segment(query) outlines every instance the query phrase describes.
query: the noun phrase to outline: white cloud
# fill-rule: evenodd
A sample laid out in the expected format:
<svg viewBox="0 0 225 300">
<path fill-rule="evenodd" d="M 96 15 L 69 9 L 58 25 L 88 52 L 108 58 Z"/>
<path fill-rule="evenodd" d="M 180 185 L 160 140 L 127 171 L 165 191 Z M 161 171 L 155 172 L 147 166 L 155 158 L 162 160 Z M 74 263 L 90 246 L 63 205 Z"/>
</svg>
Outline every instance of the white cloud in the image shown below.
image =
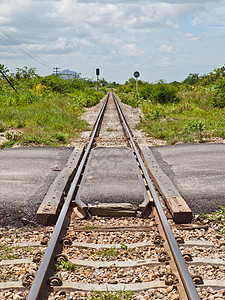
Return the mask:
<svg viewBox="0 0 225 300">
<path fill-rule="evenodd" d="M 162 45 L 158 48 L 159 52 L 164 53 L 170 54 L 173 53 L 173 47 L 165 44 Z"/>
<path fill-rule="evenodd" d="M 133 56 L 144 55 L 145 53 L 144 51 L 140 51 L 139 48 L 138 50 L 135 44 L 130 44 L 132 43 L 123 45 L 122 50 L 121 52 L 126 55 L 129 56 Z"/>
<path fill-rule="evenodd" d="M 219 8 L 215 8 L 207 9 L 206 11 L 202 12 L 201 12 L 196 16 L 193 19 L 192 23 L 194 26 L 199 25 L 208 25 L 208 26 L 212 25 L 223 26 L 224 28 L 225 22 L 225 17 L 224 19 L 225 13 L 225 2 L 224 5 Z M 222 2 L 224 2 L 223 0 Z"/>
<path fill-rule="evenodd" d="M 184 36 L 185 39 L 189 41 L 198 41 L 199 40 L 199 36 L 198 38 L 197 36 L 190 33 L 186 33 Z"/>
<path fill-rule="evenodd" d="M 48 60 L 50 65 L 57 63 L 62 68 L 66 62 L 69 66 L 74 63 L 77 72 L 88 73 L 99 61 L 110 67 L 114 63 L 128 69 L 138 64 L 144 68 L 150 61 L 161 67 L 167 68 L 181 61 L 180 57 L 175 58 L 173 53 L 175 48 L 177 56 L 182 52 L 182 44 L 186 41 L 200 41 L 199 36 L 207 36 L 205 32 L 201 32 L 201 25 L 219 26 L 225 26 L 225 11 L 224 0 L 218 1 L 171 0 L 166 1 L 132 0 L 100 0 L 96 1 L 86 0 L 1 0 L 0 7 L 0 29 L 11 36 L 20 45 L 28 51 L 31 51 Z M 0 32 L 0 53 L 4 61 L 7 46 L 13 48 L 13 51 L 18 52 L 17 46 L 10 41 L 7 36 Z M 9 50 L 6 61 L 13 65 L 14 61 L 9 59 L 10 55 L 16 59 Z M 181 32 L 183 32 L 183 38 L 179 39 Z M 31 62 L 30 57 L 23 57 Z M 116 80 L 113 73 L 111 80 Z"/>
<path fill-rule="evenodd" d="M 174 65 L 174 64 L 170 56 L 161 56 L 163 57 L 158 57 L 158 58 L 155 64 L 158 67 L 170 67 Z"/>
</svg>

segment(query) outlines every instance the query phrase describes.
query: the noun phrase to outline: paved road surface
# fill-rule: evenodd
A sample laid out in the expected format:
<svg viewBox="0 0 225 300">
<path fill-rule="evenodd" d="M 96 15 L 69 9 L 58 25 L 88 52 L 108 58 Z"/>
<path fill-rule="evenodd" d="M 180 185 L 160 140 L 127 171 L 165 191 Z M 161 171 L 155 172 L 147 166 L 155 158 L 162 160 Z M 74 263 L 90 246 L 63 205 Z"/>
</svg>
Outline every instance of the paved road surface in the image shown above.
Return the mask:
<svg viewBox="0 0 225 300">
<path fill-rule="evenodd" d="M 65 165 L 73 149 L 69 148 L 28 147 L 20 148 L 4 149 L 0 150 L 0 225 L 12 224 L 16 226 L 21 226 L 21 219 L 25 217 L 29 220 L 35 220 L 36 211 L 42 200 L 48 188 L 58 174 L 58 170 L 62 169 Z M 194 213 L 199 213 L 200 211 L 209 212 L 218 209 L 218 204 L 225 206 L 225 144 L 186 144 L 180 145 L 161 147 L 150 147 L 154 155 L 165 172 L 171 179 Z"/>
<path fill-rule="evenodd" d="M 90 158 L 91 159 L 84 179 L 84 183 L 81 189 L 80 196 L 80 200 L 86 204 L 97 205 L 100 203 L 129 203 L 133 205 L 138 205 L 145 201 L 145 194 L 147 199 L 147 193 L 144 193 L 145 189 L 144 184 L 140 185 L 141 175 L 139 180 L 138 171 L 132 150 L 129 148 L 107 147 L 99 147 L 92 150 Z"/>
<path fill-rule="evenodd" d="M 225 144 L 182 144 L 178 145 L 161 147 L 150 147 L 160 166 L 173 182 L 194 213 L 207 212 L 218 210 L 218 205 L 222 205 L 225 206 Z"/>
<path fill-rule="evenodd" d="M 21 219 L 25 217 L 30 220 L 35 220 L 36 211 L 42 200 L 48 188 L 58 174 L 63 167 L 67 161 L 73 149 L 72 148 L 54 147 L 24 147 L 22 148 L 18 148 L 4 149 L 0 150 L 0 225 L 14 224 L 18 226 L 21 225 Z"/>
</svg>

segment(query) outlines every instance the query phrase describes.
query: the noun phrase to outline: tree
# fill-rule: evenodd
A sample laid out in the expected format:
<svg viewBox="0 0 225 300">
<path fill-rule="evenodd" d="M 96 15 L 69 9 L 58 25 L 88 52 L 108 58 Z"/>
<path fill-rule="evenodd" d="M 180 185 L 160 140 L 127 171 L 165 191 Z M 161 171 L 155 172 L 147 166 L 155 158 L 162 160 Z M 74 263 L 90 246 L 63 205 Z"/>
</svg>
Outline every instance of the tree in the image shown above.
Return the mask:
<svg viewBox="0 0 225 300">
<path fill-rule="evenodd" d="M 197 73 L 190 73 L 187 78 L 182 82 L 186 84 L 193 85 L 195 84 L 199 81 L 200 77 L 199 79 L 199 74 Z"/>
<path fill-rule="evenodd" d="M 38 76 L 36 72 L 36 68 L 32 68 L 25 67 L 21 68 L 15 68 L 17 69 L 16 78 L 19 79 L 23 78 L 24 79 L 28 79 Z"/>
<path fill-rule="evenodd" d="M 2 64 L 0 64 L 0 70 L 1 72 L 0 73 L 2 73 L 5 75 L 10 71 Z M 0 75 L 1 75 L 2 74 L 0 74 Z"/>
<path fill-rule="evenodd" d="M 108 83 L 103 77 L 100 81 L 101 86 L 103 87 L 107 85 Z"/>
</svg>

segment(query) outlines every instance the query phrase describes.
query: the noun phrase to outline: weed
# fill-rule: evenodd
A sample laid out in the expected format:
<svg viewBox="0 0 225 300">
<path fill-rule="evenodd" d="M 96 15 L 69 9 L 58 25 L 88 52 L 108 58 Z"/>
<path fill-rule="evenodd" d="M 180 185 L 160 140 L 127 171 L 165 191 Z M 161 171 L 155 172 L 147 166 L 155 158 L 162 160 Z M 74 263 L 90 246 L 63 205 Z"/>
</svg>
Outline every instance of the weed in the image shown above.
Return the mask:
<svg viewBox="0 0 225 300">
<path fill-rule="evenodd" d="M 11 246 L 0 244 L 0 261 L 3 260 L 11 260 L 19 258 L 17 254 L 15 252 L 16 249 L 18 249 L 17 247 Z"/>
<path fill-rule="evenodd" d="M 3 142 L 5 143 L 0 144 L 0 149 L 9 148 L 14 147 L 12 146 L 16 143 L 13 141 L 6 141 L 8 142 Z"/>
<path fill-rule="evenodd" d="M 221 205 L 218 205 L 218 206 L 220 209 L 214 213 L 212 214 L 215 219 L 221 221 L 225 223 L 225 207 Z"/>
<path fill-rule="evenodd" d="M 217 223 L 223 225 L 223 227 L 220 231 L 220 234 L 225 234 L 225 207 L 221 205 L 218 205 L 218 206 L 220 209 L 215 212 L 211 213 L 212 214 L 207 214 L 203 212 L 201 212 L 201 216 L 206 219 L 209 219 L 216 222 Z"/>
<path fill-rule="evenodd" d="M 0 132 L 4 132 L 5 131 L 5 127 L 1 121 L 0 123 Z"/>
<path fill-rule="evenodd" d="M 111 132 L 117 131 L 118 130 L 110 127 L 106 129 L 106 131 Z"/>
<path fill-rule="evenodd" d="M 186 124 L 183 129 L 184 132 L 189 132 L 200 133 L 205 130 L 205 121 L 203 120 L 193 120 L 195 121 L 191 121 Z"/>
<path fill-rule="evenodd" d="M 0 275 L 0 281 L 6 282 L 10 280 L 15 277 L 16 273 L 15 271 L 9 270 L 6 275 Z"/>
<path fill-rule="evenodd" d="M 21 131 L 13 132 L 15 131 L 8 131 L 5 133 L 5 137 L 10 141 L 12 141 L 16 142 L 20 140 L 23 134 Z"/>
<path fill-rule="evenodd" d="M 127 244 L 126 246 L 123 242 L 121 245 L 121 249 L 123 250 L 127 250 L 128 249 Z"/>
<path fill-rule="evenodd" d="M 93 292 L 89 300 L 121 300 L 128 300 L 132 299 L 133 292 L 131 291 L 120 291 L 118 292 L 111 292 L 113 293 L 107 292 Z"/>
<path fill-rule="evenodd" d="M 70 261 L 64 261 L 63 259 L 59 259 L 57 260 L 58 264 L 55 265 L 57 271 L 58 270 L 73 271 L 74 271 L 78 268 Z"/>
<path fill-rule="evenodd" d="M 110 256 L 114 257 L 119 255 L 120 253 L 119 249 L 118 249 L 115 247 L 109 247 L 111 248 L 101 249 L 97 251 L 96 250 L 96 255 L 103 257 L 110 257 Z"/>
<path fill-rule="evenodd" d="M 121 244 L 120 248 L 114 247 L 107 248 L 98 250 L 96 251 L 96 255 L 103 257 L 115 257 L 119 255 L 123 252 L 127 253 L 129 250 L 127 251 L 128 248 L 127 245 L 123 244 Z"/>
<path fill-rule="evenodd" d="M 224 78 L 220 80 L 219 81 L 214 89 L 213 94 L 212 100 L 212 104 L 214 107 L 223 108 L 225 107 L 225 82 Z"/>
<path fill-rule="evenodd" d="M 1 145 L 1 148 L 11 147 L 14 141 L 21 144 L 39 144 L 51 146 L 56 146 L 68 144 L 71 138 L 77 137 L 80 131 L 89 129 L 87 122 L 79 119 L 84 107 L 88 107 L 97 104 L 104 95 L 102 92 L 97 93 L 94 89 L 88 88 L 91 82 L 83 81 L 77 79 L 71 80 L 65 80 L 56 76 L 51 76 L 42 78 L 35 76 L 28 76 L 23 72 L 13 79 L 19 93 L 16 95 L 4 84 L 0 90 L 0 132 L 8 130 L 6 136 L 10 142 Z M 18 133 L 18 128 L 22 129 Z"/>
</svg>

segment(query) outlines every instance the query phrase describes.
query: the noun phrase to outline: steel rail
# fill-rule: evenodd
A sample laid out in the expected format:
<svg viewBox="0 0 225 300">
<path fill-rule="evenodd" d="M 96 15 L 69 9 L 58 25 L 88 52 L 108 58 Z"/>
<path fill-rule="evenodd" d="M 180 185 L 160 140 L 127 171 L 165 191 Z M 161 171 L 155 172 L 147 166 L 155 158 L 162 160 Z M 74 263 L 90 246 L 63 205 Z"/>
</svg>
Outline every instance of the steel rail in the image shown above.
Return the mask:
<svg viewBox="0 0 225 300">
<path fill-rule="evenodd" d="M 198 300 L 200 299 L 192 279 L 183 258 L 179 248 L 173 234 L 166 217 L 155 190 L 152 182 L 143 161 L 139 152 L 136 146 L 131 133 L 129 129 L 128 125 L 122 112 L 114 93 L 113 94 L 113 98 L 116 104 L 122 122 L 138 160 L 141 167 L 143 171 L 146 181 L 152 196 L 154 200 L 155 206 L 161 222 L 162 224 L 163 230 L 169 244 L 170 249 L 181 279 L 185 289 L 187 297 L 187 299 L 194 300 Z"/>
<path fill-rule="evenodd" d="M 56 252 L 60 238 L 62 235 L 64 225 L 66 221 L 70 206 L 71 201 L 74 195 L 74 192 L 77 185 L 84 166 L 97 133 L 99 125 L 103 117 L 106 106 L 109 98 L 109 94 L 108 94 L 105 102 L 101 110 L 96 123 L 89 142 L 81 161 L 77 171 L 71 185 L 65 201 L 62 208 L 47 248 L 42 260 L 39 268 L 32 285 L 28 296 L 27 300 L 41 300 L 46 299 L 49 287 L 48 283 L 49 275 L 50 271 L 49 270 L 52 266 L 54 262 Z"/>
</svg>

